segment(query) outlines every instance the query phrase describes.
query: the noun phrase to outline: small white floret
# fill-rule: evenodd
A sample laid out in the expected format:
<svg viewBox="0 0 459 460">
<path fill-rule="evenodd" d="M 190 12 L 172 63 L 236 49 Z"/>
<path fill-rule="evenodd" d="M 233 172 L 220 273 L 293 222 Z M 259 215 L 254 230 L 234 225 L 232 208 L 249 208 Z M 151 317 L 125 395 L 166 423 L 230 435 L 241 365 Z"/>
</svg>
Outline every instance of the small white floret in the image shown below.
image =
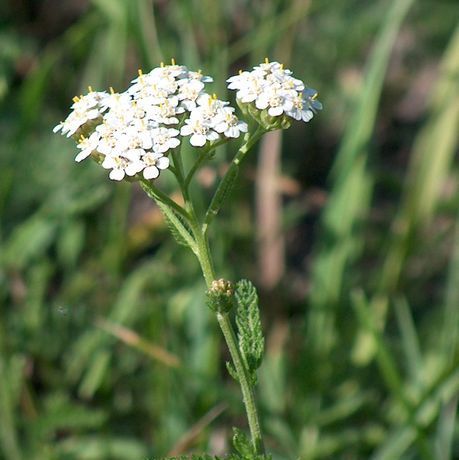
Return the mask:
<svg viewBox="0 0 459 460">
<path fill-rule="evenodd" d="M 75 161 L 80 162 L 91 155 L 92 152 L 96 151 L 100 140 L 100 134 L 96 131 L 91 134 L 90 138 L 81 137 L 80 141 L 78 142 L 77 147 L 82 151 L 76 156 Z"/>
</svg>

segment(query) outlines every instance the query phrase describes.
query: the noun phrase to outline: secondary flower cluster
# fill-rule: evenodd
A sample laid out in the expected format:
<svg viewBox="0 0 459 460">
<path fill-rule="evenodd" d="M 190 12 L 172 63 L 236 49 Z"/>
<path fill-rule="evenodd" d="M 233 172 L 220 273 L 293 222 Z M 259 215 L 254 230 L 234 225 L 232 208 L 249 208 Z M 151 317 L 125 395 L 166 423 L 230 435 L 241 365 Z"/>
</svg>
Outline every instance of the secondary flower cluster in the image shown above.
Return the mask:
<svg viewBox="0 0 459 460">
<path fill-rule="evenodd" d="M 77 138 L 77 146 L 80 151 L 76 158 L 78 162 L 91 156 L 105 168 L 111 170 L 109 177 L 114 180 L 121 180 L 126 176 L 134 176 L 141 173 L 145 179 L 153 179 L 159 177 L 160 171 L 169 167 L 168 153 L 181 143 L 179 136 L 190 136 L 191 145 L 200 147 L 223 138 L 237 138 L 243 132 L 247 132 L 247 124 L 237 119 L 231 106 L 204 91 L 205 83 L 211 82 L 212 78 L 174 64 L 156 68 L 146 75 L 139 71 L 139 75 L 125 92 L 119 94 L 114 92 L 94 92 L 90 87 L 87 95 L 74 98 L 71 112 L 67 119 L 56 126 L 53 131 Z"/>
<path fill-rule="evenodd" d="M 287 116 L 296 120 L 308 122 L 316 111 L 322 109 L 322 104 L 316 99 L 318 94 L 314 89 L 306 87 L 302 81 L 293 77 L 291 71 L 278 62 L 270 62 L 266 59 L 264 63 L 254 67 L 252 71 L 242 71 L 237 75 L 231 77 L 227 80 L 229 89 L 237 90 L 236 96 L 239 103 L 242 107 L 246 106 L 249 113 L 262 124 L 277 128 L 281 117 Z"/>
</svg>

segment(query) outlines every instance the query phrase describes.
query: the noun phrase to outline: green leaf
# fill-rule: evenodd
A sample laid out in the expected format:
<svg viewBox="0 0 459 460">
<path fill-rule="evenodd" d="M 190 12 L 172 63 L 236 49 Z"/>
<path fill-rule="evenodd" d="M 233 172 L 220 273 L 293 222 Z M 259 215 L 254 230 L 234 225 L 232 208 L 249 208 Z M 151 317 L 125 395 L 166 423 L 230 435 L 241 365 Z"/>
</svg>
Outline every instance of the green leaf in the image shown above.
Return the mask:
<svg viewBox="0 0 459 460">
<path fill-rule="evenodd" d="M 157 200 L 157 203 L 163 213 L 166 222 L 171 233 L 177 242 L 182 245 L 191 248 L 194 252 L 196 244 L 191 232 L 181 218 L 169 207 L 165 204 Z"/>
<path fill-rule="evenodd" d="M 190 248 L 195 253 L 197 253 L 196 243 L 189 228 L 187 221 L 187 212 L 180 206 L 172 200 L 148 181 L 144 180 L 139 183 L 147 195 L 155 201 L 165 217 L 166 222 L 172 234 L 178 243 Z"/>
<path fill-rule="evenodd" d="M 237 283 L 235 293 L 237 304 L 236 321 L 238 329 L 238 339 L 240 351 L 252 378 L 256 381 L 255 371 L 259 368 L 264 354 L 264 343 L 258 303 L 258 297 L 255 286 L 248 280 L 242 280 Z"/>
<path fill-rule="evenodd" d="M 231 362 L 227 361 L 226 364 L 226 365 L 228 372 L 234 380 L 239 381 L 239 377 L 236 370 Z"/>
<path fill-rule="evenodd" d="M 218 213 L 222 205 L 228 194 L 231 190 L 235 181 L 236 181 L 238 174 L 238 167 L 231 167 L 220 183 L 208 209 L 206 213 L 205 220 L 205 224 L 208 225 L 211 221 Z"/>
<path fill-rule="evenodd" d="M 257 455 L 253 454 L 247 455 L 242 455 L 232 454 L 224 456 L 225 457 L 212 456 L 208 454 L 201 454 L 197 455 L 193 454 L 189 456 L 171 457 L 164 457 L 160 460 L 271 460 L 272 459 L 271 455 Z M 150 459 L 153 460 L 158 460 L 160 459 Z"/>
<path fill-rule="evenodd" d="M 232 441 L 235 450 L 244 457 L 251 457 L 255 455 L 252 444 L 248 436 L 241 430 L 233 426 L 233 437 Z"/>
</svg>

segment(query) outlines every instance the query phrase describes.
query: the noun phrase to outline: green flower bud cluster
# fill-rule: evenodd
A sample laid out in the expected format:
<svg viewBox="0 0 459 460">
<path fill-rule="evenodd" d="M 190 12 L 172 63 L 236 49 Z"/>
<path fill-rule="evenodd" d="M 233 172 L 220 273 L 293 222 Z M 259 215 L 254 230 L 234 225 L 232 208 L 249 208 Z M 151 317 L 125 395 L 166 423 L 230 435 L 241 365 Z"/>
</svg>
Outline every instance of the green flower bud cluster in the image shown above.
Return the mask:
<svg viewBox="0 0 459 460">
<path fill-rule="evenodd" d="M 210 288 L 206 291 L 207 297 L 207 304 L 210 309 L 216 312 L 222 313 L 226 313 L 230 311 L 234 304 L 234 288 L 233 284 L 229 280 L 220 279 L 213 281 Z"/>
</svg>

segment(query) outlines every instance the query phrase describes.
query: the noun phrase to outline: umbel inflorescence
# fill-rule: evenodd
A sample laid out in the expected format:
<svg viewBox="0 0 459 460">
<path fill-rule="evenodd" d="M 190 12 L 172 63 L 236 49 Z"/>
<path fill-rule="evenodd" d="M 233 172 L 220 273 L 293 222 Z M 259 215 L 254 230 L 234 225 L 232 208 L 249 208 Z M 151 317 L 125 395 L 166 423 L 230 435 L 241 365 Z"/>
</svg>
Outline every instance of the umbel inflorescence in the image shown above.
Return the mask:
<svg viewBox="0 0 459 460">
<path fill-rule="evenodd" d="M 162 170 L 170 168 L 169 152 L 179 147 L 184 137 L 188 138 L 191 145 L 198 148 L 208 148 L 232 138 L 236 138 L 248 131 L 248 124 L 235 115 L 235 108 L 205 91 L 206 84 L 213 81 L 211 77 L 189 70 L 184 65 L 176 65 L 173 60 L 171 65 L 162 64 L 147 74 L 141 72 L 125 92 L 117 93 L 112 89 L 108 92 L 96 92 L 89 87 L 89 93 L 73 98 L 72 111 L 66 119 L 55 127 L 54 131 L 75 139 L 80 151 L 75 159 L 79 162 L 90 156 L 110 172 L 109 178 L 120 181 L 127 176 L 148 179 L 156 179 Z M 242 72 L 228 79 L 228 88 L 237 90 L 236 98 L 239 106 L 245 114 L 249 115 L 267 131 L 287 127 L 293 119 L 308 122 L 312 117 L 314 112 L 321 109 L 321 104 L 316 98 L 316 91 L 306 87 L 304 83 L 292 76 L 292 72 L 276 62 L 265 61 L 250 72 Z"/>
</svg>

